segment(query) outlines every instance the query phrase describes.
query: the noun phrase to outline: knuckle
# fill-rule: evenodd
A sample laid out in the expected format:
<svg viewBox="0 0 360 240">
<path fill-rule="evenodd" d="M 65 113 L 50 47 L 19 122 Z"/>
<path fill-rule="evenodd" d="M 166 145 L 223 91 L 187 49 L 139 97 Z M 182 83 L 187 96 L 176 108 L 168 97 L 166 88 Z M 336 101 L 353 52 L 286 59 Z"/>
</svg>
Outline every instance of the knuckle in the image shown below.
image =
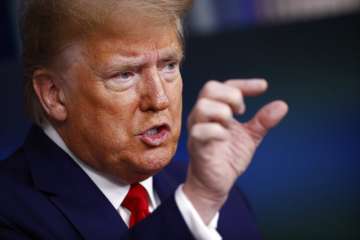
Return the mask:
<svg viewBox="0 0 360 240">
<path fill-rule="evenodd" d="M 229 79 L 223 82 L 225 83 L 223 84 L 230 85 L 232 84 L 237 81 L 233 79 Z"/>
<path fill-rule="evenodd" d="M 232 116 L 232 112 L 231 108 L 227 105 L 225 105 L 219 109 L 221 113 L 221 115 L 222 115 L 227 118 L 233 117 Z"/>
<path fill-rule="evenodd" d="M 191 139 L 198 141 L 221 140 L 225 139 L 228 135 L 227 131 L 218 123 L 199 123 L 194 125 L 191 129 L 189 134 Z"/>
<path fill-rule="evenodd" d="M 229 88 L 227 92 L 227 94 L 229 101 L 233 104 L 238 105 L 242 103 L 243 101 L 243 96 L 240 90 L 233 88 Z"/>
<path fill-rule="evenodd" d="M 196 110 L 200 112 L 205 112 L 209 103 L 208 104 L 208 100 L 204 98 L 200 98 L 197 103 L 196 106 Z"/>
<path fill-rule="evenodd" d="M 222 128 L 220 124 L 213 124 L 209 130 L 209 132 L 210 132 L 215 135 L 217 135 L 222 132 Z"/>
<path fill-rule="evenodd" d="M 233 98 L 238 102 L 242 102 L 243 100 L 243 95 L 241 91 L 237 89 L 234 89 L 233 94 Z"/>
<path fill-rule="evenodd" d="M 220 83 L 218 81 L 214 80 L 209 80 L 211 81 L 208 81 L 205 85 L 203 89 L 203 93 L 206 95 L 207 94 L 209 94 L 217 89 Z"/>
<path fill-rule="evenodd" d="M 202 134 L 201 133 L 201 126 L 197 124 L 196 124 L 191 128 L 190 133 L 190 137 L 197 139 L 199 139 L 200 138 Z"/>
<path fill-rule="evenodd" d="M 231 84 L 232 80 L 226 80 L 225 79 L 224 84 L 227 85 Z"/>
</svg>

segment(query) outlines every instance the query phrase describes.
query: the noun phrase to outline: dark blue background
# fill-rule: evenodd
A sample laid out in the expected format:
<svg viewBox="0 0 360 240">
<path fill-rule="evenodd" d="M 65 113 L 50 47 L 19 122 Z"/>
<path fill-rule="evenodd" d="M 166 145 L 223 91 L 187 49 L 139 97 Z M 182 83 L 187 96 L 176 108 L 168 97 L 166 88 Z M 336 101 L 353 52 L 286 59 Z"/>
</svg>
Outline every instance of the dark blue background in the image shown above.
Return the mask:
<svg viewBox="0 0 360 240">
<path fill-rule="evenodd" d="M 346 16 L 286 25 L 255 27 L 209 36 L 188 36 L 187 41 L 186 60 L 183 66 L 183 74 L 185 87 L 184 104 L 184 120 L 191 109 L 200 88 L 207 79 L 223 80 L 232 77 L 266 77 L 271 85 L 268 93 L 261 97 L 248 100 L 248 113 L 239 120 L 243 121 L 251 117 L 260 106 L 270 100 L 281 98 L 287 101 L 290 107 L 289 114 L 279 127 L 270 132 L 259 149 L 251 166 L 244 176 L 240 177 L 239 182 L 251 201 L 261 228 L 267 239 L 360 239 L 360 174 L 359 148 L 360 94 L 360 14 L 354 14 Z M 0 158 L 4 158 L 22 142 L 29 125 L 23 112 L 21 66 L 18 56 L 18 48 L 11 9 L 6 1 L 0 1 L 0 75 L 1 79 L 0 96 L 1 117 L 0 122 Z M 186 133 L 184 129 L 176 159 L 187 159 L 186 146 Z"/>
</svg>

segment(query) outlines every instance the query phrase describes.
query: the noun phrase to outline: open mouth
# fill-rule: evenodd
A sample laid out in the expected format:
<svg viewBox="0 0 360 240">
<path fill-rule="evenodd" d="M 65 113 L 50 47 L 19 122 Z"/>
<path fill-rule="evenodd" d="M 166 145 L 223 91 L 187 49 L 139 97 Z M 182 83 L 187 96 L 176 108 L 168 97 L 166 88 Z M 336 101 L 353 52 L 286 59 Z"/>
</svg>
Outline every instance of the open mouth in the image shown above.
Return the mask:
<svg viewBox="0 0 360 240">
<path fill-rule="evenodd" d="M 147 145 L 151 147 L 155 147 L 159 146 L 164 143 L 167 139 L 169 135 L 170 131 L 170 129 L 169 125 L 165 124 L 160 124 L 162 125 L 155 126 L 151 128 L 150 128 L 139 135 L 141 141 Z"/>
</svg>

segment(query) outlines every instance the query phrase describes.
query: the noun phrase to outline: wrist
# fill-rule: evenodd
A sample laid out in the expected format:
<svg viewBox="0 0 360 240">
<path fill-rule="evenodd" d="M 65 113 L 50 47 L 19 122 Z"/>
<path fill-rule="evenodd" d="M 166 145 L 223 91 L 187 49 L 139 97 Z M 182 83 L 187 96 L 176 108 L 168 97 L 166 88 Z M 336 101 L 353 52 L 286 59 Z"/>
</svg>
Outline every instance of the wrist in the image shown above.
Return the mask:
<svg viewBox="0 0 360 240">
<path fill-rule="evenodd" d="M 183 186 L 183 191 L 198 213 L 204 222 L 205 224 L 209 224 L 211 220 L 220 210 L 225 202 L 228 196 L 227 194 L 223 194 L 217 193 L 211 191 L 205 187 L 203 185 L 187 179 Z"/>
</svg>

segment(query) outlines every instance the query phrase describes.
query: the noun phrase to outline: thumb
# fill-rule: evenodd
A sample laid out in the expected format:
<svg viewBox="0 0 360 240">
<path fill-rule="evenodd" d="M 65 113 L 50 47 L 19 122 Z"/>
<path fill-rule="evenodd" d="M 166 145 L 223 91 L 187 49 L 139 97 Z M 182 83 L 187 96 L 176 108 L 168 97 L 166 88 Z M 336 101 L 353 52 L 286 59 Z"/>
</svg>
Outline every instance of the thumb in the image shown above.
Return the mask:
<svg viewBox="0 0 360 240">
<path fill-rule="evenodd" d="M 249 133 L 258 144 L 267 132 L 269 130 L 277 125 L 286 115 L 288 111 L 288 105 L 284 101 L 278 100 L 269 103 L 262 107 L 255 115 L 251 120 L 243 125 L 248 129 Z"/>
</svg>

